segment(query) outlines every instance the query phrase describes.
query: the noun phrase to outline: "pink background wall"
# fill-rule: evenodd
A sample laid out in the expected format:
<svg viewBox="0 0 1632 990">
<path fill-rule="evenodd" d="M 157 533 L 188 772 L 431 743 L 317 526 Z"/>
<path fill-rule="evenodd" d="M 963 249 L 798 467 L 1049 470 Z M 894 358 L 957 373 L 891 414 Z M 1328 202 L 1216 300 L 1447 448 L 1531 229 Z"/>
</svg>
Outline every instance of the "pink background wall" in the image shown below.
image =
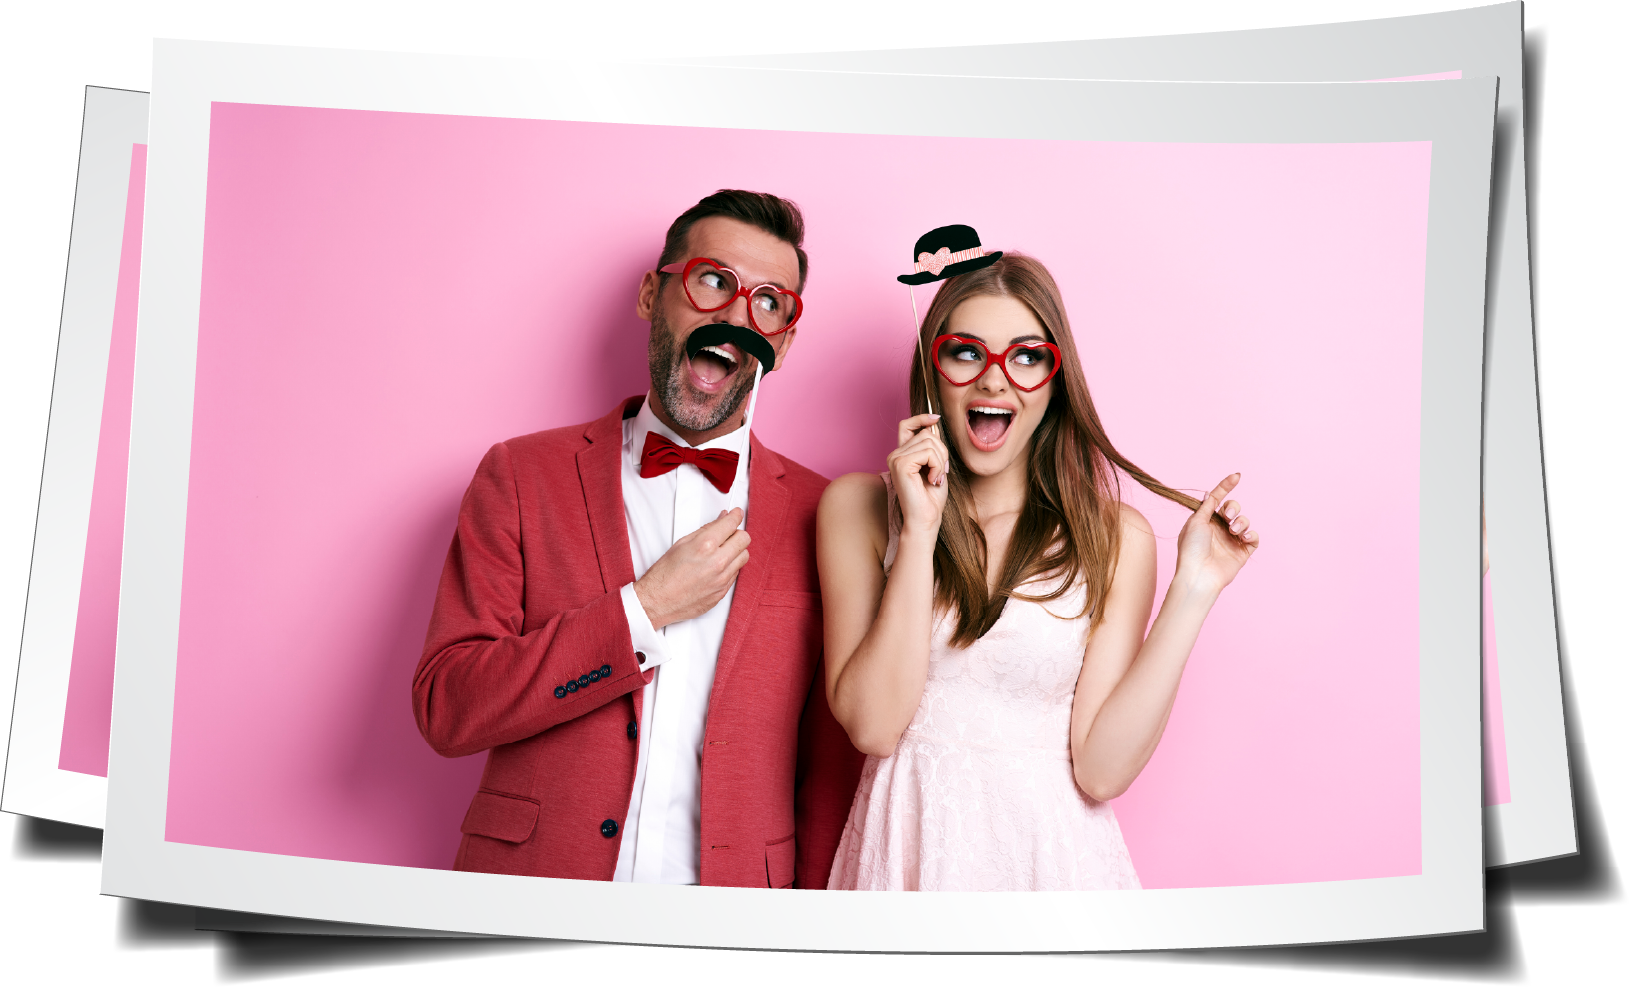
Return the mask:
<svg viewBox="0 0 1632 990">
<path fill-rule="evenodd" d="M 1424 143 L 1291 146 L 1085 143 L 769 133 L 223 105 L 213 110 L 195 417 L 167 831 L 169 841 L 400 865 L 447 867 L 482 759 L 441 760 L 416 735 L 407 694 L 459 499 L 481 454 L 497 439 L 594 418 L 645 387 L 645 326 L 633 316 L 635 290 L 673 216 L 719 186 L 774 190 L 805 207 L 812 264 L 805 320 L 787 366 L 766 382 L 755 428 L 769 445 L 827 475 L 880 468 L 902 414 L 913 332 L 902 273 L 917 235 L 948 222 L 973 224 L 990 247 L 1036 254 L 1059 278 L 1102 416 L 1121 451 L 1171 485 L 1203 490 L 1234 469 L 1264 548 L 1216 608 L 1196 648 L 1161 749 L 1116 807 L 1142 880 L 1149 887 L 1292 882 L 1419 872 L 1417 513 L 1421 327 L 1430 146 Z M 1158 529 L 1166 574 L 1182 512 L 1139 497 Z"/>
<path fill-rule="evenodd" d="M 133 378 L 147 145 L 133 144 L 120 258 L 86 544 L 59 757 L 59 769 L 106 777 L 107 772 Z"/>
</svg>

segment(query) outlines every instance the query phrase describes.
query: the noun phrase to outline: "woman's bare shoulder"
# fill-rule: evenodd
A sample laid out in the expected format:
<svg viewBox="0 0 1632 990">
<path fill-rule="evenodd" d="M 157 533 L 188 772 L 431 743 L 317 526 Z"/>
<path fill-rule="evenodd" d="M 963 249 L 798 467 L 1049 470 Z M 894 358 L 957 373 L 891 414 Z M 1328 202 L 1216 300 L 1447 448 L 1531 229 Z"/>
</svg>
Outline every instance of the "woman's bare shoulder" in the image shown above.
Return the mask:
<svg viewBox="0 0 1632 990">
<path fill-rule="evenodd" d="M 1120 512 L 1121 542 L 1124 554 L 1131 553 L 1154 558 L 1155 549 L 1155 535 L 1153 527 L 1147 518 L 1137 509 L 1125 503 L 1117 503 Z"/>
<path fill-rule="evenodd" d="M 1145 515 L 1133 506 L 1119 502 L 1120 521 L 1125 536 L 1130 529 L 1154 539 L 1154 529 Z"/>
<path fill-rule="evenodd" d="M 841 476 L 828 485 L 819 503 L 817 521 L 818 539 L 827 540 L 866 537 L 868 542 L 882 544 L 887 538 L 888 521 L 885 485 L 879 474 L 852 473 Z"/>
<path fill-rule="evenodd" d="M 824 520 L 835 522 L 853 521 L 856 515 L 875 516 L 882 522 L 886 522 L 886 494 L 883 479 L 878 475 L 858 472 L 842 475 L 827 486 L 820 501 L 818 519 L 818 525 Z"/>
</svg>

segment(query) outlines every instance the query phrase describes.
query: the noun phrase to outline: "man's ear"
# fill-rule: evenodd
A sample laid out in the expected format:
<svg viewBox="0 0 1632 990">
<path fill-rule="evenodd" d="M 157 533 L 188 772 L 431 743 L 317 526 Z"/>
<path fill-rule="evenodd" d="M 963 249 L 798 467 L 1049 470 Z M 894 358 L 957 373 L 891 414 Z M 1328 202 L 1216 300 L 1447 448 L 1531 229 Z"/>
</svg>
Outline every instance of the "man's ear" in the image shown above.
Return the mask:
<svg viewBox="0 0 1632 990">
<path fill-rule="evenodd" d="M 637 293 L 636 314 L 639 319 L 649 322 L 652 318 L 661 281 L 659 273 L 654 270 L 648 270 L 643 276 Z"/>
<path fill-rule="evenodd" d="M 782 367 L 786 355 L 791 349 L 798 331 L 796 327 L 786 331 L 781 335 L 782 341 L 776 349 L 777 356 L 772 371 L 778 370 Z"/>
</svg>

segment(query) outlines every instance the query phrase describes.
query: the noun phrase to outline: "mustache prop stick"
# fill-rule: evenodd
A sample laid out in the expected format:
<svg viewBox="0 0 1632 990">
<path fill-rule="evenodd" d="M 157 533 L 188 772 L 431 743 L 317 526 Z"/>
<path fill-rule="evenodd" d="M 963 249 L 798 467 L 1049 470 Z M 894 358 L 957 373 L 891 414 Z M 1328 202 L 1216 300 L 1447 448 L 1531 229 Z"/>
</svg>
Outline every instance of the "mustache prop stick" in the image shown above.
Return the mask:
<svg viewBox="0 0 1632 990">
<path fill-rule="evenodd" d="M 776 353 L 768 339 L 749 327 L 726 323 L 714 323 L 697 328 L 686 338 L 685 349 L 688 361 L 694 359 L 704 348 L 726 344 L 735 344 L 740 350 L 756 359 L 755 378 L 744 423 L 751 430 L 761 379 L 775 367 Z"/>
<path fill-rule="evenodd" d="M 918 239 L 913 248 L 914 266 L 912 273 L 898 276 L 898 281 L 908 286 L 913 309 L 915 342 L 924 383 L 927 412 L 932 413 L 935 382 L 930 370 L 930 357 L 924 346 L 921 323 L 916 305 L 915 286 L 946 279 L 989 266 L 1002 257 L 1003 251 L 986 252 L 982 249 L 978 233 L 972 227 L 960 224 L 935 228 Z"/>
</svg>

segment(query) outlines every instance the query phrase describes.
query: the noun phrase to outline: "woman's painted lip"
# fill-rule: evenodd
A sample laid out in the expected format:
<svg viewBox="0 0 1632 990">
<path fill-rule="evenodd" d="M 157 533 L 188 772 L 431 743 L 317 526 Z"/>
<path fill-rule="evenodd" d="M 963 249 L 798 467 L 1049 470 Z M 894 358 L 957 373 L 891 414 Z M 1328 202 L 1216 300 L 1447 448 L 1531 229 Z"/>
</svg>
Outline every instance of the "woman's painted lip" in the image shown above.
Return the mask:
<svg viewBox="0 0 1632 990">
<path fill-rule="evenodd" d="M 966 432 L 972 444 L 979 450 L 983 452 L 992 452 L 1000 449 L 1006 441 L 1008 433 L 1012 431 L 1013 421 L 1018 412 L 1012 408 L 1003 432 L 994 443 L 988 444 L 984 443 L 975 435 L 972 425 L 969 420 L 969 410 L 966 410 L 964 417 Z M 1010 408 L 1007 404 L 993 403 L 982 403 L 993 407 Z"/>
</svg>

